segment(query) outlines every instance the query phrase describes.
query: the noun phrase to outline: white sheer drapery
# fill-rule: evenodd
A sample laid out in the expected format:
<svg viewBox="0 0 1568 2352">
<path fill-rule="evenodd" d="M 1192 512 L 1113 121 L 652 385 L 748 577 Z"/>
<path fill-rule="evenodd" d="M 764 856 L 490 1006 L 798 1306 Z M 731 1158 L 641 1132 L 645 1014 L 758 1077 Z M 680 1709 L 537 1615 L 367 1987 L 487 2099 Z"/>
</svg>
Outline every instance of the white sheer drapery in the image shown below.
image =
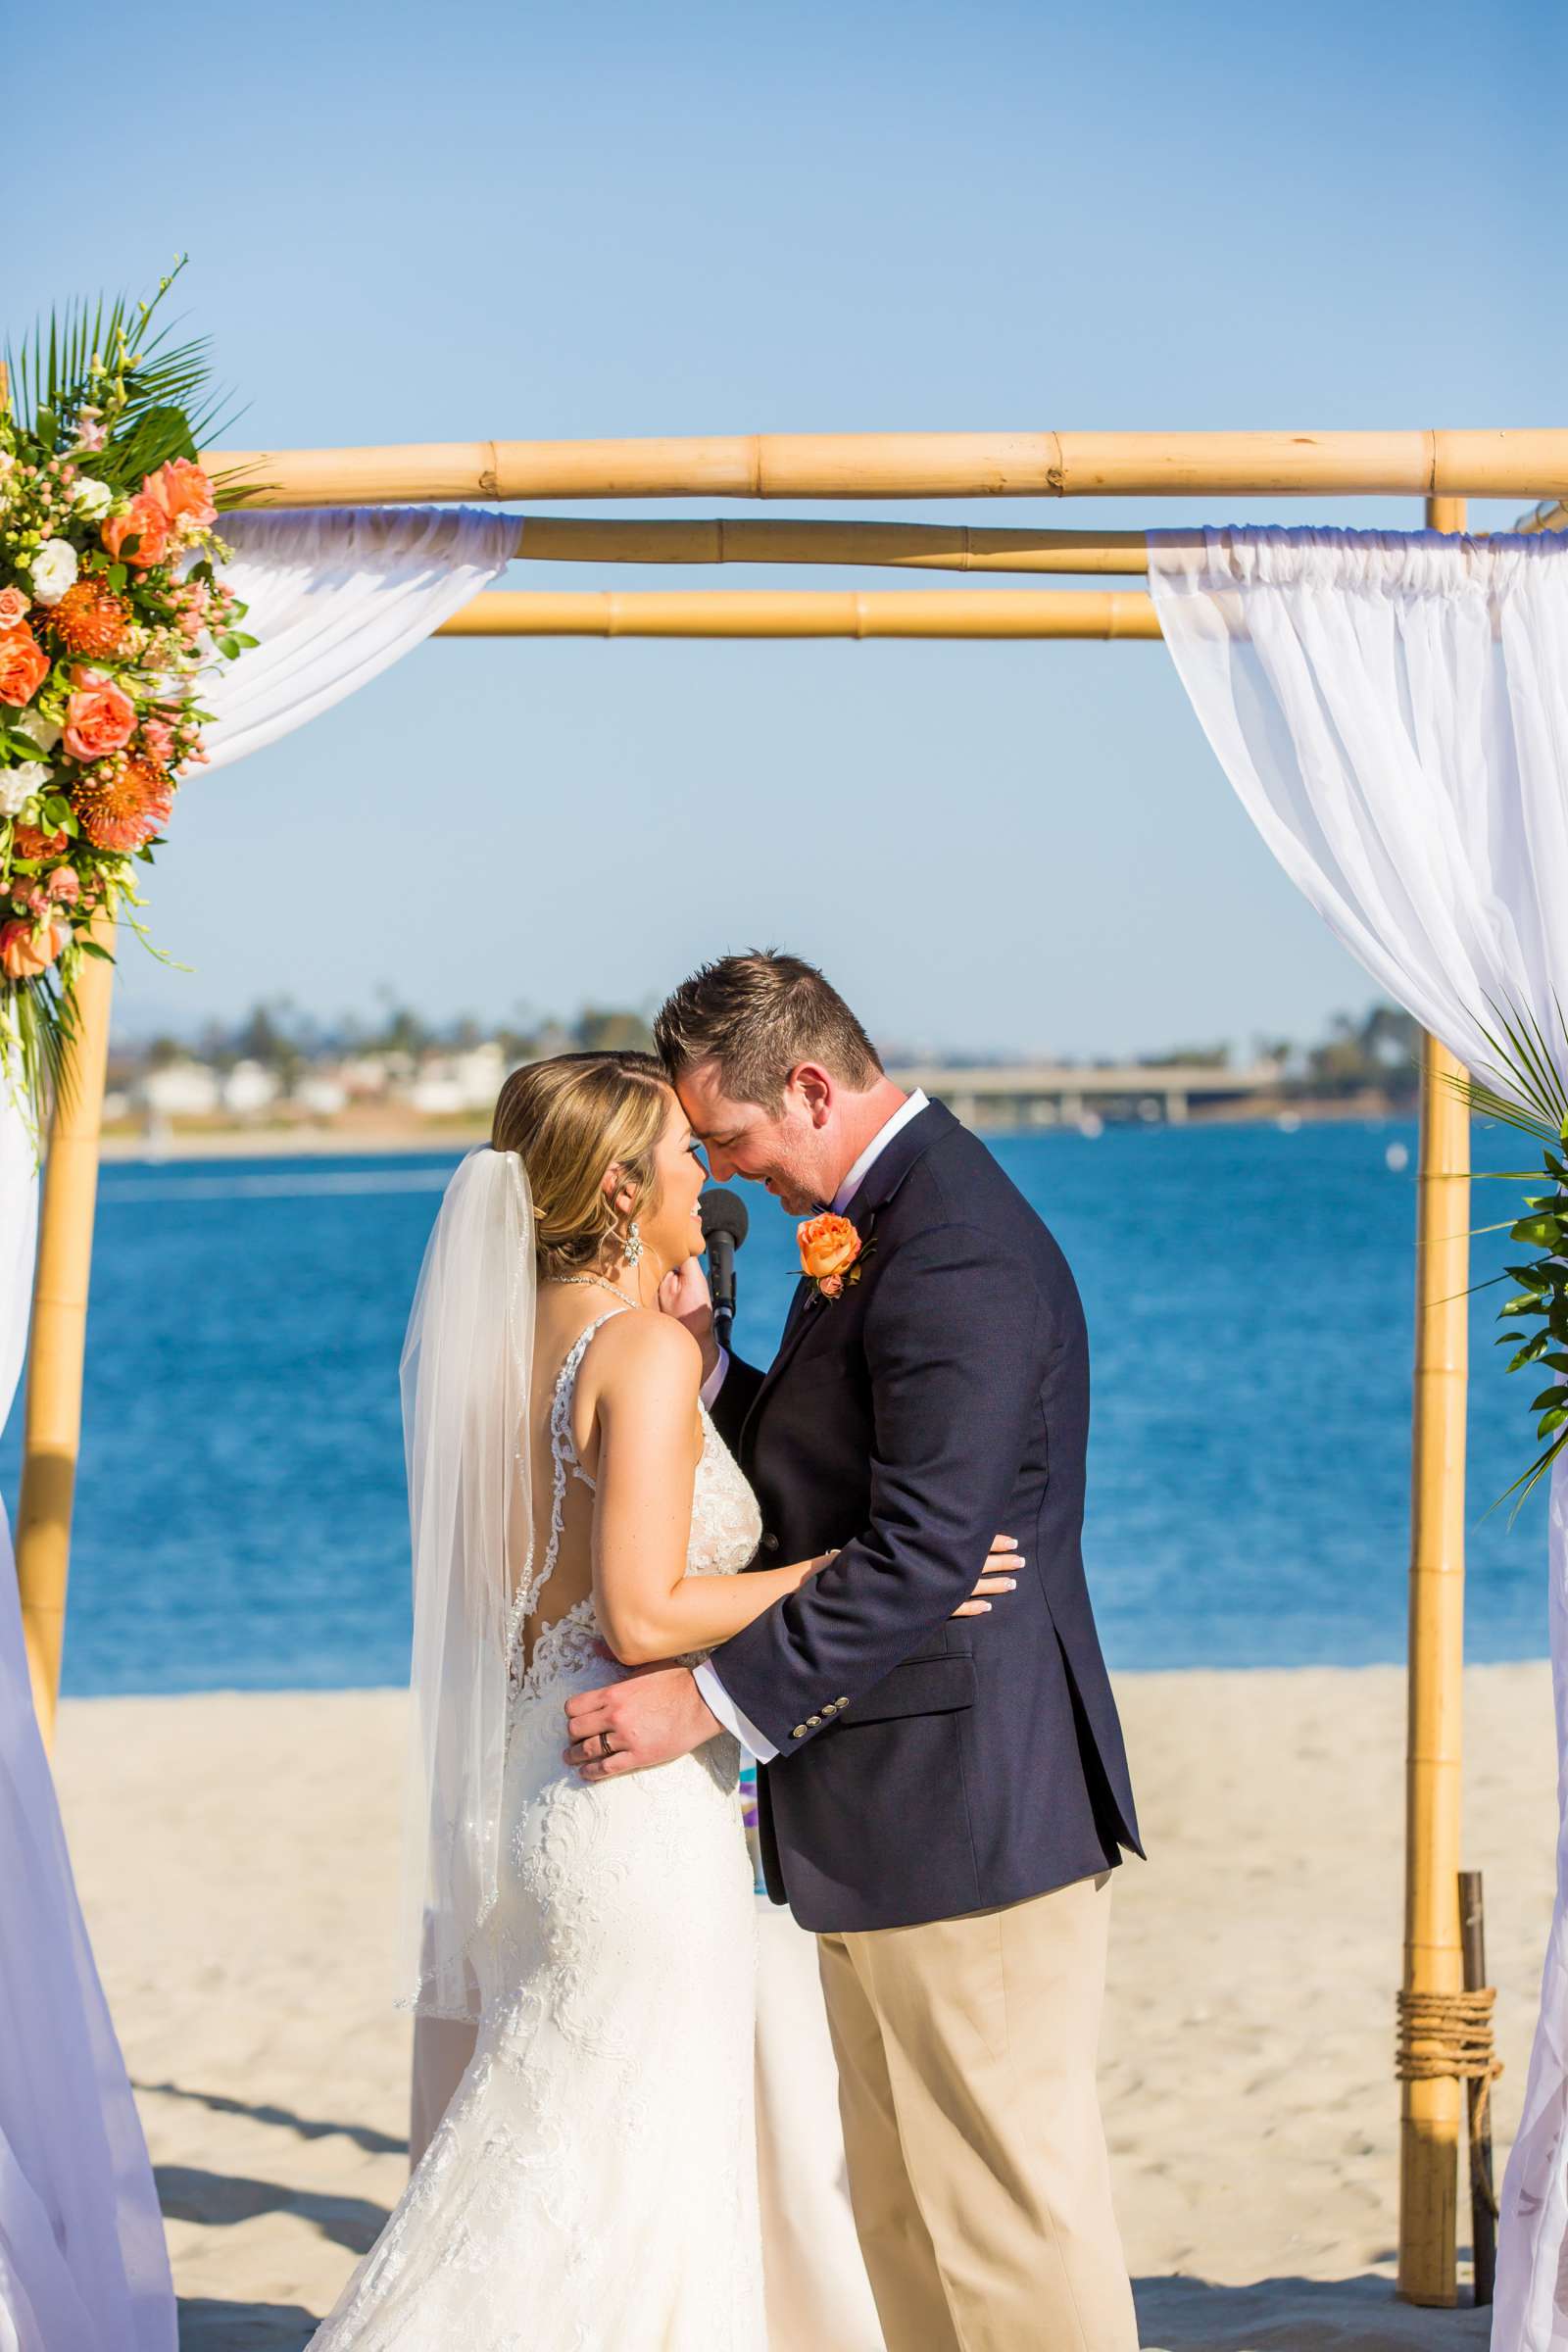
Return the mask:
<svg viewBox="0 0 1568 2352">
<path fill-rule="evenodd" d="M 174 2352 L 175 2309 L 155 2187 L 134 2105 L 77 1903 L 49 1770 L 31 1706 L 9 1528 L 0 1505 L 0 2352 Z M 234 514 L 221 527 L 234 552 L 221 576 L 250 608 L 244 626 L 261 644 L 203 685 L 211 763 L 216 769 L 266 746 L 364 685 L 418 643 L 503 569 L 516 544 L 516 519 L 472 510 L 375 510 Z M 23 1364 L 30 1303 L 37 1185 L 31 1139 L 15 1094 L 0 1082 L 0 1423 L 4 1422 Z"/>
<path fill-rule="evenodd" d="M 79 1910 L 48 1765 L 32 1709 L 8 1520 L 0 1504 L 0 2340 L 14 2352 L 174 2352 L 175 2310 L 156 2192 L 134 2104 Z M 37 1185 L 31 1140 L 15 1112 L 0 1119 L 0 1424 L 9 1410 L 23 1360 L 30 1302 Z"/>
<path fill-rule="evenodd" d="M 1287 873 L 1377 981 L 1473 1070 L 1506 1086 L 1486 1040 L 1493 1005 L 1521 1005 L 1560 1041 L 1559 1004 L 1568 1010 L 1568 545 L 1562 538 L 1240 529 L 1149 534 L 1151 587 L 1167 646 L 1210 743 L 1245 807 Z M 1549 1631 L 1560 1764 L 1557 1891 L 1521 2126 L 1505 2177 L 1493 2336 L 1494 2352 L 1568 2352 L 1568 1471 L 1556 1465 L 1549 1511 Z"/>
<path fill-rule="evenodd" d="M 219 528 L 234 554 L 218 575 L 250 609 L 241 626 L 260 643 L 203 685 L 205 707 L 215 714 L 204 740 L 215 769 L 258 751 L 364 686 L 421 641 L 495 579 L 516 549 L 517 518 L 476 509 L 244 510 L 224 516 Z"/>
</svg>

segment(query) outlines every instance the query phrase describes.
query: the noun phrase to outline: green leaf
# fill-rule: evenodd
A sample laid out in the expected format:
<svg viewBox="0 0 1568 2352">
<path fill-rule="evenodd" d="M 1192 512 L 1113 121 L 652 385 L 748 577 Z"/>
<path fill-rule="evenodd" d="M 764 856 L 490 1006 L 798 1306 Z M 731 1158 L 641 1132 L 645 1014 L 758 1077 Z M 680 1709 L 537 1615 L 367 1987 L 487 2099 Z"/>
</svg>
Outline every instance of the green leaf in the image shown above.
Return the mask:
<svg viewBox="0 0 1568 2352">
<path fill-rule="evenodd" d="M 1533 1401 L 1530 1410 L 1538 1412 L 1556 1409 L 1560 1406 L 1568 1406 L 1568 1393 L 1558 1384 L 1541 1393 Z"/>
<path fill-rule="evenodd" d="M 1549 1344 L 1549 1333 L 1540 1332 L 1519 1348 L 1506 1367 L 1506 1371 L 1511 1373 L 1529 1363 L 1543 1358 Z"/>
<path fill-rule="evenodd" d="M 1520 1221 L 1510 1228 L 1508 1238 L 1512 1241 L 1535 1247 L 1554 1250 L 1563 1238 L 1564 1227 L 1561 1220 L 1551 1216 L 1536 1215 Z"/>
<path fill-rule="evenodd" d="M 1539 1293 L 1545 1291 L 1551 1287 L 1550 1261 L 1543 1260 L 1531 1265 L 1506 1265 L 1505 1272 L 1524 1287 Z"/>
<path fill-rule="evenodd" d="M 75 943 L 81 953 L 112 964 L 117 960 L 113 954 L 101 944 L 84 932 L 77 935 Z"/>
<path fill-rule="evenodd" d="M 1499 1318 L 1539 1314 L 1542 1310 L 1539 1295 L 1532 1293 L 1516 1297 L 1508 1300 L 1499 1310 Z"/>
<path fill-rule="evenodd" d="M 1538 1440 L 1545 1437 L 1568 1424 L 1568 1403 L 1558 1403 L 1541 1415 L 1536 1432 Z"/>
</svg>

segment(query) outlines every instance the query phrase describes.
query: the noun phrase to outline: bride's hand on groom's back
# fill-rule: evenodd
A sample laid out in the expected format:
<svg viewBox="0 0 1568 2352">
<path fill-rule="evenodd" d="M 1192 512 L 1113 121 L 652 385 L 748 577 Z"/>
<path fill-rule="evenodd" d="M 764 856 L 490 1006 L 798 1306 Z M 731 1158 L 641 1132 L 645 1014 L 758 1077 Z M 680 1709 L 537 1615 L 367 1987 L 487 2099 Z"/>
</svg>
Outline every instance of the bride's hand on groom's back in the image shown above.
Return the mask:
<svg viewBox="0 0 1568 2352">
<path fill-rule="evenodd" d="M 1016 1571 L 1025 1564 L 1014 1538 L 999 1533 L 993 1540 L 986 1565 L 971 1596 L 953 1612 L 954 1617 L 965 1617 L 989 1612 L 992 1605 L 989 1595 L 1010 1592 L 1016 1589 Z"/>
</svg>

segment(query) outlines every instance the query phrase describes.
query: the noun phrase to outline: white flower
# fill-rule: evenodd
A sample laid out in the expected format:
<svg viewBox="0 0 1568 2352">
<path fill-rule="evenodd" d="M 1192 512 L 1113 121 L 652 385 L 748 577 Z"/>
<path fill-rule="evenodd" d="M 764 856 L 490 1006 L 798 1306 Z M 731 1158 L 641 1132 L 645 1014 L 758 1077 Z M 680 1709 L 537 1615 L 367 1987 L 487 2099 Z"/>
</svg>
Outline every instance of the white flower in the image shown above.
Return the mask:
<svg viewBox="0 0 1568 2352">
<path fill-rule="evenodd" d="M 63 730 L 61 723 L 49 719 L 35 707 L 28 707 L 16 713 L 9 722 L 11 731 L 28 737 L 42 753 L 52 752 L 60 740 Z"/>
<path fill-rule="evenodd" d="M 57 605 L 76 579 L 78 567 L 75 550 L 67 541 L 57 538 L 46 541 L 32 560 L 30 569 L 31 587 L 35 599 L 41 606 L 50 607 Z"/>
<path fill-rule="evenodd" d="M 51 771 L 43 762 L 27 761 L 0 771 L 0 815 L 14 817 L 29 800 L 48 783 Z"/>
<path fill-rule="evenodd" d="M 73 510 L 89 521 L 99 520 L 109 510 L 113 502 L 113 493 L 109 485 L 98 478 L 90 475 L 82 475 L 75 486 L 73 499 Z"/>
</svg>

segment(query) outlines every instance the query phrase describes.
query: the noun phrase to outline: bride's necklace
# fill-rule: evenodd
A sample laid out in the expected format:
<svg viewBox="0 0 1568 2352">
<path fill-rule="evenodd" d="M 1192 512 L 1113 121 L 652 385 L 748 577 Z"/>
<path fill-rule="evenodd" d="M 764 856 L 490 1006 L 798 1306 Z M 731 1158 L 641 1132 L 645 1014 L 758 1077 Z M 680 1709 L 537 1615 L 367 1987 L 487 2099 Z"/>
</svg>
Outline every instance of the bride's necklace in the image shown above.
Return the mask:
<svg viewBox="0 0 1568 2352">
<path fill-rule="evenodd" d="M 636 1301 L 632 1299 L 614 1284 L 606 1278 L 590 1273 L 574 1276 L 553 1277 L 547 1278 L 551 1283 L 564 1287 L 597 1286 L 609 1292 L 626 1306 L 636 1305 Z"/>
</svg>

